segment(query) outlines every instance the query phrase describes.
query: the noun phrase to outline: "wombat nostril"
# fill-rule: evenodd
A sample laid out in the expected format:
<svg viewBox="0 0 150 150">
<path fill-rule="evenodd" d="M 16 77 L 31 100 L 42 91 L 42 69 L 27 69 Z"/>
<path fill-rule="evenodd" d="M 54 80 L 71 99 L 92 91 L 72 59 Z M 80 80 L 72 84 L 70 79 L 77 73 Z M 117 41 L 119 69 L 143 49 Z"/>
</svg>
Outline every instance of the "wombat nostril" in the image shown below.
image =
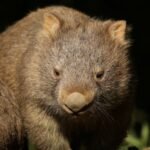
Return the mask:
<svg viewBox="0 0 150 150">
<path fill-rule="evenodd" d="M 66 99 L 64 103 L 65 103 L 65 107 L 67 107 L 70 111 L 74 112 L 78 112 L 83 108 L 89 104 L 88 99 L 87 101 L 86 96 L 78 92 L 74 92 L 70 94 L 69 94 Z"/>
</svg>

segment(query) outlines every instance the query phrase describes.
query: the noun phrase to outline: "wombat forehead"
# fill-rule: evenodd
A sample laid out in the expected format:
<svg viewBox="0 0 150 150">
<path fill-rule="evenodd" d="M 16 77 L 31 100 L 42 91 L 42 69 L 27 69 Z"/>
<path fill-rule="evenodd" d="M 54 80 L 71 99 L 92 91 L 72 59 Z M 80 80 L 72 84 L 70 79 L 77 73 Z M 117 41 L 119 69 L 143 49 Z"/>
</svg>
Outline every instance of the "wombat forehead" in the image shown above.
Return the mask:
<svg viewBox="0 0 150 150">
<path fill-rule="evenodd" d="M 100 51 L 100 47 L 95 47 L 88 43 L 84 42 L 85 43 L 74 41 L 70 41 L 70 42 L 68 41 L 69 44 L 63 44 L 60 49 L 61 53 L 59 53 L 58 57 L 68 60 L 71 60 L 71 62 L 75 61 L 76 63 L 78 62 L 87 63 L 92 61 L 96 62 L 95 61 L 102 56 L 99 55 L 101 55 Z"/>
<path fill-rule="evenodd" d="M 61 53 L 60 54 L 70 55 L 78 57 L 88 57 L 88 58 L 94 55 L 96 56 L 94 57 L 98 56 L 94 54 L 99 53 L 100 53 L 101 43 L 100 39 L 98 39 L 99 37 L 94 36 L 96 35 L 89 35 L 85 33 L 86 34 L 80 34 L 76 33 L 78 34 L 72 34 L 70 35 L 69 33 L 69 36 L 67 35 L 62 38 L 58 39 L 55 44 L 57 51 L 58 49 Z"/>
</svg>

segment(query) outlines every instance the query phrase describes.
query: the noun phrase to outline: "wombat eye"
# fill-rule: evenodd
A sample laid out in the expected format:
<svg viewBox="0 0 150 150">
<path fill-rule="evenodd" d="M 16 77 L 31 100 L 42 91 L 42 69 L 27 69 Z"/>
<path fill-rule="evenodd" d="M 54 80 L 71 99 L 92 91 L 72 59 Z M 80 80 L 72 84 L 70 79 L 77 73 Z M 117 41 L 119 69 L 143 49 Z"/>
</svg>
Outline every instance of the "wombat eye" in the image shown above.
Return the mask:
<svg viewBox="0 0 150 150">
<path fill-rule="evenodd" d="M 101 79 L 103 75 L 103 72 L 98 72 L 96 75 L 97 80 L 98 79 Z"/>
<path fill-rule="evenodd" d="M 58 68 L 54 68 L 53 71 L 54 76 L 55 78 L 59 78 L 61 73 L 60 74 L 60 70 Z"/>
<path fill-rule="evenodd" d="M 102 79 L 104 75 L 104 70 L 102 69 L 98 69 L 95 74 L 95 80 L 98 81 Z"/>
</svg>

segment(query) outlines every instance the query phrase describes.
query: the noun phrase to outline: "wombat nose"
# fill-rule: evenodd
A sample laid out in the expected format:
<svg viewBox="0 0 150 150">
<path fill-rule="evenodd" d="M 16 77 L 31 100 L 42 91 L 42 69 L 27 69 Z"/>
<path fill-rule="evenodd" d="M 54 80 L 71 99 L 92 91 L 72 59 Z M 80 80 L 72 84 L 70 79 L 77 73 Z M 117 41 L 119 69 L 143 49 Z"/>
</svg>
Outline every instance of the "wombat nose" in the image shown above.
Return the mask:
<svg viewBox="0 0 150 150">
<path fill-rule="evenodd" d="M 90 103 L 86 100 L 86 97 L 82 94 L 78 92 L 74 92 L 70 94 L 66 97 L 66 99 L 64 104 L 65 106 L 63 107 L 68 107 L 66 108 L 73 112 L 76 113 L 80 111 Z"/>
</svg>

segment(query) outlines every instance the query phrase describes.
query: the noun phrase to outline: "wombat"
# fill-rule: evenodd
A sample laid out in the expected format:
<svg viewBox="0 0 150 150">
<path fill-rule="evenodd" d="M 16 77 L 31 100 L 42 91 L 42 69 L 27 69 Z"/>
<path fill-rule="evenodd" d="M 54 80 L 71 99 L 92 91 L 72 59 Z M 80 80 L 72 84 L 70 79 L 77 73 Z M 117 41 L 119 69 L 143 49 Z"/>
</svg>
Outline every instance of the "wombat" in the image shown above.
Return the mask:
<svg viewBox="0 0 150 150">
<path fill-rule="evenodd" d="M 130 45 L 130 41 L 127 36 L 128 28 L 124 20 L 114 21 L 116 20 L 100 20 L 92 18 L 74 9 L 61 6 L 50 6 L 52 7 L 43 8 L 31 13 L 27 16 L 9 28 L 0 35 L 0 78 L 1 82 L 0 89 L 0 93 L 4 93 L 0 98 L 0 148 L 6 150 L 11 149 L 15 141 L 19 144 L 13 149 L 20 149 L 24 138 L 27 137 L 36 146 L 38 150 L 116 150 L 126 135 L 131 116 L 132 108 L 132 95 L 133 95 L 131 66 L 128 49 Z"/>
</svg>

